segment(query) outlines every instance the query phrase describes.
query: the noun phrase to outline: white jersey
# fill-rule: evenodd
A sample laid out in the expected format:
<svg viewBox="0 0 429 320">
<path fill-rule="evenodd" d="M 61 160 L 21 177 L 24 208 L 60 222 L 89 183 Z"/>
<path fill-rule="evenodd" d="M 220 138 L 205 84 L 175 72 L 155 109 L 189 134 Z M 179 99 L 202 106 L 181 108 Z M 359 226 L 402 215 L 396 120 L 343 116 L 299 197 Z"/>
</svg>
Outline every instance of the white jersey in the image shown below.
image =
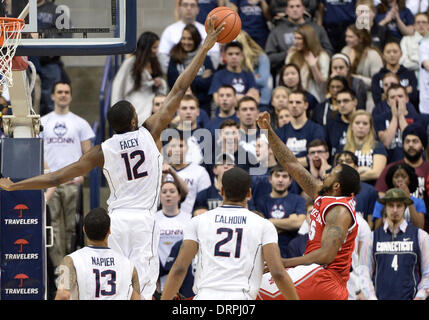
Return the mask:
<svg viewBox="0 0 429 320">
<path fill-rule="evenodd" d="M 186 227 L 184 233 L 184 240 L 192 240 L 198 242 L 198 260 L 194 282 L 194 293 L 206 289 L 221 291 L 239 291 L 246 292 L 251 298 L 255 299 L 261 282 L 264 264 L 262 253 L 262 246 L 271 243 L 277 243 L 278 239 L 277 231 L 271 222 L 242 207 L 224 205 L 192 218 L 190 222 Z"/>
<path fill-rule="evenodd" d="M 194 163 L 190 163 L 189 165 L 182 169 L 176 171 L 180 178 L 184 180 L 188 187 L 189 191 L 184 201 L 180 205 L 181 211 L 187 213 L 192 217 L 193 208 L 198 192 L 206 189 L 211 186 L 211 182 L 210 177 L 206 169 L 202 166 Z M 171 175 L 167 175 L 165 178 L 166 181 L 174 180 Z"/>
<path fill-rule="evenodd" d="M 118 208 L 129 208 L 147 210 L 155 214 L 159 203 L 159 197 L 162 173 L 162 157 L 149 131 L 145 127 L 141 127 L 137 130 L 121 134 L 116 134 L 101 144 L 104 156 L 104 163 L 103 172 L 109 184 L 110 190 L 110 196 L 107 202 L 110 211 Z"/>
<path fill-rule="evenodd" d="M 72 259 L 76 270 L 79 296 L 79 300 L 129 300 L 133 291 L 132 284 L 132 278 L 134 266 L 125 256 L 107 247 L 85 247 L 76 251 L 69 255 Z"/>
<path fill-rule="evenodd" d="M 161 210 L 156 213 L 155 217 L 160 236 L 159 242 L 158 253 L 161 265 L 165 265 L 167 259 L 170 254 L 172 248 L 175 244 L 183 239 L 183 230 L 186 224 L 190 221 L 191 217 L 190 215 L 181 211 L 178 215 L 174 216 L 168 216 L 164 214 L 162 210 Z"/>
</svg>

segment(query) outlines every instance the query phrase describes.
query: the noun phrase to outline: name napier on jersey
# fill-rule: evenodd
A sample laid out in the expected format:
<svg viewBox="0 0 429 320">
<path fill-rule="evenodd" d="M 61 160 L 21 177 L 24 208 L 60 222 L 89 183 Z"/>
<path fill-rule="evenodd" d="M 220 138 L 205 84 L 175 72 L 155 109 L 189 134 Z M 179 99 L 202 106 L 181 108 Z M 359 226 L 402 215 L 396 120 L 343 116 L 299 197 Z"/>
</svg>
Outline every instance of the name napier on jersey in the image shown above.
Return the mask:
<svg viewBox="0 0 429 320">
<path fill-rule="evenodd" d="M 103 258 L 95 257 L 91 257 L 92 261 L 92 265 L 98 266 L 100 267 L 115 266 L 115 264 L 114 257 Z"/>
</svg>

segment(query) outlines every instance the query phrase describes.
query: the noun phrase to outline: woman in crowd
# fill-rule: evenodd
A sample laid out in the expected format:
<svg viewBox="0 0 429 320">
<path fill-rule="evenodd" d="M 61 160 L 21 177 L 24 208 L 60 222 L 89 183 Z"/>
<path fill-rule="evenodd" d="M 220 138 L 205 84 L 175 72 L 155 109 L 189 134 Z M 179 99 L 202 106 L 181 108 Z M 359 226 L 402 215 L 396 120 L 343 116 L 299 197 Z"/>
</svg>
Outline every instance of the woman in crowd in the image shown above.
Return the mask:
<svg viewBox="0 0 429 320">
<path fill-rule="evenodd" d="M 371 82 L 372 78 L 383 66 L 382 56 L 376 48 L 372 46 L 372 41 L 369 32 L 365 29 L 359 29 L 354 25 L 350 25 L 346 30 L 346 41 L 347 45 L 342 49 L 342 53 L 345 53 L 350 59 L 352 76 L 362 80 L 365 83 L 367 94 L 366 110 L 371 112 L 374 106 L 374 104 L 371 92 Z"/>
<path fill-rule="evenodd" d="M 286 87 L 289 93 L 293 92 L 297 90 L 301 90 L 307 92 L 307 99 L 309 104 L 307 113 L 310 114 L 313 109 L 317 106 L 318 102 L 314 95 L 304 89 L 302 86 L 300 71 L 299 67 L 296 64 L 290 63 L 283 66 L 280 71 L 279 76 L 278 85 L 281 86 Z"/>
<path fill-rule="evenodd" d="M 340 76 L 334 76 L 329 78 L 327 88 L 328 86 L 328 90 L 327 99 L 321 103 L 317 105 L 312 114 L 312 120 L 324 126 L 328 124 L 330 120 L 333 120 L 337 114 L 337 110 L 336 93 L 344 89 L 349 89 L 347 81 L 344 77 Z"/>
<path fill-rule="evenodd" d="M 403 36 L 412 35 L 414 32 L 414 16 L 410 9 L 408 9 L 406 5 L 405 0 L 381 0 L 380 4 L 377 7 L 377 14 L 375 17 L 375 22 L 382 26 L 387 26 L 391 33 L 395 37 L 400 41 Z"/>
<path fill-rule="evenodd" d="M 418 189 L 418 178 L 414 168 L 405 163 L 397 163 L 389 168 L 386 174 L 385 181 L 388 189 L 395 188 L 400 188 L 410 197 L 413 202 L 414 203 L 408 206 L 405 212 L 405 218 L 408 223 L 413 223 L 416 227 L 424 229 L 425 216 L 427 212 L 424 200 L 410 195 Z M 382 223 L 382 213 L 384 206 L 377 201 L 373 213 L 372 218 L 375 222 L 375 229 L 379 227 Z"/>
<path fill-rule="evenodd" d="M 111 104 L 113 105 L 120 100 L 128 100 L 135 108 L 138 116 L 139 126 L 143 124 L 146 119 L 151 115 L 152 109 L 152 103 L 153 99 L 156 94 L 167 94 L 167 82 L 161 77 L 163 76 L 157 56 L 157 52 L 159 43 L 159 37 L 154 33 L 149 31 L 143 33 L 139 38 L 137 44 L 137 48 L 134 54 L 123 62 L 119 70 L 114 79 L 112 86 Z"/>
<path fill-rule="evenodd" d="M 180 203 L 182 198 L 180 189 L 175 181 L 165 181 L 162 183 L 160 196 L 161 208 L 155 215 L 157 225 L 160 232 L 158 251 L 160 263 L 160 272 L 159 276 L 160 284 L 160 291 L 162 291 L 168 272 L 165 268 L 166 263 L 174 244 L 182 240 L 183 240 L 183 232 L 179 232 L 191 218 L 190 214 L 181 212 L 180 207 Z"/>
<path fill-rule="evenodd" d="M 288 108 L 286 107 L 284 107 L 279 110 L 277 118 L 278 118 L 277 123 L 277 128 L 279 128 L 291 122 L 291 117 L 292 117 L 290 112 Z"/>
<path fill-rule="evenodd" d="M 271 102 L 272 109 L 270 109 L 271 124 L 276 130 L 278 127 L 278 122 L 279 112 L 283 109 L 287 108 L 288 104 L 288 98 L 289 94 L 287 88 L 282 86 L 277 86 L 273 91 Z"/>
<path fill-rule="evenodd" d="M 285 60 L 285 64 L 292 63 L 296 64 L 299 67 L 301 76 L 301 83 L 304 89 L 314 95 L 319 102 L 323 102 L 326 92 L 326 82 L 329 76 L 329 65 L 330 57 L 323 49 L 313 27 L 308 24 L 304 24 L 295 31 L 295 46 L 288 53 Z"/>
<path fill-rule="evenodd" d="M 195 55 L 202 41 L 201 35 L 196 27 L 192 24 L 188 24 L 184 28 L 180 42 L 173 47 L 170 52 L 170 59 L 167 74 L 167 81 L 170 88 L 172 88 L 176 80 L 179 76 L 190 63 Z M 210 58 L 206 57 L 203 64 L 191 85 L 192 92 L 197 98 L 199 102 L 199 107 L 204 110 L 210 115 L 211 96 L 207 94 L 211 84 L 212 77 L 214 73 L 214 67 Z"/>
<path fill-rule="evenodd" d="M 235 40 L 239 42 L 243 45 L 243 68 L 253 73 L 255 80 L 257 86 L 260 92 L 260 105 L 264 106 L 268 106 L 270 102 L 273 86 L 273 82 L 272 77 L 270 71 L 270 61 L 267 55 L 264 51 L 249 35 L 246 31 L 242 30 L 239 34 Z"/>
<path fill-rule="evenodd" d="M 357 109 L 366 109 L 367 94 L 366 84 L 360 79 L 356 77 L 352 76 L 351 69 L 351 65 L 349 57 L 343 53 L 336 53 L 331 57 L 330 64 L 330 77 L 339 76 L 346 78 L 348 83 L 348 87 L 352 89 L 355 93 L 358 101 Z"/>
<path fill-rule="evenodd" d="M 373 123 L 373 119 L 370 113 L 364 110 L 358 110 L 352 115 L 347 132 L 347 141 L 344 150 L 352 152 L 358 157 L 358 171 L 362 180 L 373 185 L 385 167 L 387 162 L 387 153 L 385 148 L 381 142 L 376 139 L 376 135 Z"/>
</svg>

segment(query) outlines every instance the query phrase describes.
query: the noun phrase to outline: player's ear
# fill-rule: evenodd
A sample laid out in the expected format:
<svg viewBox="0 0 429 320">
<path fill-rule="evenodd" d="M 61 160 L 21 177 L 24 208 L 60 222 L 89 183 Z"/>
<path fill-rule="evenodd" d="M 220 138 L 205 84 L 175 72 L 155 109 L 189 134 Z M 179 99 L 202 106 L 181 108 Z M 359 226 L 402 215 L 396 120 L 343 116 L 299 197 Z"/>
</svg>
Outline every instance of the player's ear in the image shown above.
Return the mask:
<svg viewBox="0 0 429 320">
<path fill-rule="evenodd" d="M 333 185 L 334 192 L 335 190 L 336 192 L 336 193 L 340 194 L 341 192 L 341 186 L 339 182 L 335 182 Z"/>
<path fill-rule="evenodd" d="M 220 193 L 223 199 L 225 200 L 225 195 L 223 186 L 221 186 L 220 191 Z"/>
<path fill-rule="evenodd" d="M 246 200 L 249 201 L 252 199 L 252 190 L 250 187 L 249 189 L 246 196 Z"/>
</svg>

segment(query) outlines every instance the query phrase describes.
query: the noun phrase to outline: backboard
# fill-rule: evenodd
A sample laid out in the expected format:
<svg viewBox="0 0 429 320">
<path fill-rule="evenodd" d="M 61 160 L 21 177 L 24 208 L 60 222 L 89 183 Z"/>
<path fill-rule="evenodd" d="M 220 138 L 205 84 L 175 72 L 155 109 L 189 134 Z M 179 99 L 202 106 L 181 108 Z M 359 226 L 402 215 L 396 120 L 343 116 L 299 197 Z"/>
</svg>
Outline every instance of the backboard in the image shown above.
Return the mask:
<svg viewBox="0 0 429 320">
<path fill-rule="evenodd" d="M 10 0 L 0 0 L 0 16 L 16 17 L 14 18 L 25 16 L 26 24 L 22 34 L 22 41 L 15 55 L 34 56 L 50 56 L 111 55 L 129 53 L 134 51 L 136 46 L 137 20 L 137 9 L 136 0 Z"/>
</svg>

